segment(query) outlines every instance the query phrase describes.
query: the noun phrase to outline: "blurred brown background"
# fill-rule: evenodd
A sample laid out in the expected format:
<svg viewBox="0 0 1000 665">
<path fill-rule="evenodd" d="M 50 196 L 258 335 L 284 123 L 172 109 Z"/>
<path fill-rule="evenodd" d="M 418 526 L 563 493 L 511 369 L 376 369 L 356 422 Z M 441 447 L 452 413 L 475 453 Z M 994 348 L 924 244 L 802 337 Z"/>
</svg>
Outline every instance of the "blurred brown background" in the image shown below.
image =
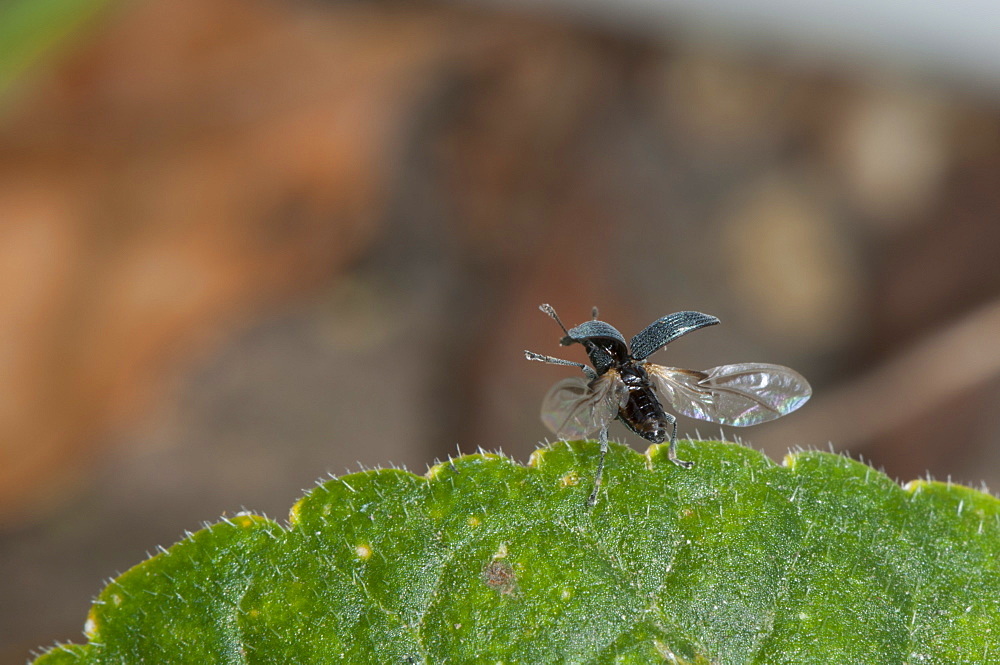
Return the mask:
<svg viewBox="0 0 1000 665">
<path fill-rule="evenodd" d="M 0 14 L 0 190 L 0 662 L 21 662 L 33 647 L 81 638 L 89 601 L 107 579 L 218 516 L 244 508 L 282 519 L 296 498 L 323 475 L 396 463 L 419 473 L 448 454 L 498 448 L 523 462 L 546 434 L 536 412 L 546 389 L 569 370 L 526 363 L 523 348 L 583 360 L 581 349 L 559 349 L 559 331 L 536 307 L 550 301 L 570 326 L 587 318 L 592 305 L 628 336 L 662 314 L 691 308 L 720 316 L 724 325 L 685 338 L 655 359 L 664 364 L 702 368 L 743 360 L 794 366 L 812 381 L 816 396 L 798 414 L 769 425 L 725 432 L 780 458 L 792 446 L 830 448 L 864 458 L 902 481 L 929 474 L 978 486 L 1000 481 L 1000 57 L 971 66 L 945 49 L 886 33 L 872 42 L 898 50 L 854 49 L 850 38 L 810 44 L 793 22 L 747 32 L 721 8 L 711 31 L 682 12 L 652 22 L 626 10 L 581 12 L 433 3 L 205 0 L 107 2 L 18 0 Z M 718 426 L 681 419 L 681 432 L 717 438 Z M 616 426 L 612 434 L 644 450 L 647 445 Z"/>
</svg>

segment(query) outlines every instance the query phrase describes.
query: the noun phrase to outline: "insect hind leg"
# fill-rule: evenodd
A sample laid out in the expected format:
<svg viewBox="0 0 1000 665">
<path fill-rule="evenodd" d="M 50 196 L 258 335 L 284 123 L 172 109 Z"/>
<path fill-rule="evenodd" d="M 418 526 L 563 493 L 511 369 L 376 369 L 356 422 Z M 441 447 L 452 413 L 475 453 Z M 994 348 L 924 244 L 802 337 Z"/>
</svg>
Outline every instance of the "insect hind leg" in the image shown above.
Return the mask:
<svg viewBox="0 0 1000 665">
<path fill-rule="evenodd" d="M 668 413 L 664 414 L 669 424 L 673 427 L 668 450 L 668 459 L 675 464 L 683 468 L 688 469 L 692 468 L 695 463 L 679 459 L 676 454 L 677 434 L 677 421 L 676 417 Z"/>
<path fill-rule="evenodd" d="M 587 505 L 592 507 L 597 504 L 597 499 L 602 480 L 602 476 L 606 455 L 608 448 L 607 430 L 609 430 L 606 423 L 602 428 L 599 435 L 600 451 L 600 457 L 595 477 L 594 487 L 587 501 Z"/>
</svg>

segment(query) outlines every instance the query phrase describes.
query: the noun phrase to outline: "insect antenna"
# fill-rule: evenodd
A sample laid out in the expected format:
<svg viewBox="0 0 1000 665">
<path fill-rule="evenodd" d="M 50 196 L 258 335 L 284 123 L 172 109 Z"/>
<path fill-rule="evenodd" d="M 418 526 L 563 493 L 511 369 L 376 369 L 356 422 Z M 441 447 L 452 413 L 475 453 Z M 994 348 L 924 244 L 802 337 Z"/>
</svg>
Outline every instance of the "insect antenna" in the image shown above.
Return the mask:
<svg viewBox="0 0 1000 665">
<path fill-rule="evenodd" d="M 551 305 L 546 303 L 539 306 L 539 309 L 545 313 L 553 319 L 560 327 L 568 337 L 568 331 L 561 321 L 554 309 Z"/>
<path fill-rule="evenodd" d="M 578 341 L 573 339 L 551 305 L 547 304 L 542 304 L 538 308 L 551 317 L 560 327 L 564 333 L 564 337 L 560 341 L 560 346 L 568 346 Z"/>
</svg>

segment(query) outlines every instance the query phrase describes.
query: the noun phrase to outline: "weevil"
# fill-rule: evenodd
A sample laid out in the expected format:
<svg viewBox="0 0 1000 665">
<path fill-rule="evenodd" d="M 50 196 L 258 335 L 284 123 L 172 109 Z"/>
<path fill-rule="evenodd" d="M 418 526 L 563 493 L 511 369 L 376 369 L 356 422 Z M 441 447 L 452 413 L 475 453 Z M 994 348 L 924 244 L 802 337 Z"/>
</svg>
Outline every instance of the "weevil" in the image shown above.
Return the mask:
<svg viewBox="0 0 1000 665">
<path fill-rule="evenodd" d="M 669 441 L 668 458 L 680 467 L 689 468 L 694 464 L 677 457 L 677 418 L 663 408 L 665 403 L 682 415 L 725 425 L 744 427 L 775 419 L 798 409 L 811 397 L 811 385 L 797 372 L 784 366 L 761 363 L 742 363 L 725 365 L 702 371 L 663 366 L 649 362 L 647 358 L 683 335 L 721 322 L 716 317 L 694 311 L 677 312 L 658 319 L 627 341 L 617 329 L 598 318 L 597 308 L 593 310 L 592 319 L 567 330 L 551 305 L 543 304 L 539 308 L 552 318 L 564 332 L 560 345 L 582 344 L 593 366 L 527 351 L 525 358 L 551 364 L 579 367 L 585 376 L 564 379 L 553 386 L 543 400 L 542 419 L 548 428 L 562 439 L 581 439 L 597 434 L 601 453 L 588 505 L 596 505 L 608 446 L 607 433 L 609 424 L 616 418 L 636 434 L 654 443 Z"/>
</svg>

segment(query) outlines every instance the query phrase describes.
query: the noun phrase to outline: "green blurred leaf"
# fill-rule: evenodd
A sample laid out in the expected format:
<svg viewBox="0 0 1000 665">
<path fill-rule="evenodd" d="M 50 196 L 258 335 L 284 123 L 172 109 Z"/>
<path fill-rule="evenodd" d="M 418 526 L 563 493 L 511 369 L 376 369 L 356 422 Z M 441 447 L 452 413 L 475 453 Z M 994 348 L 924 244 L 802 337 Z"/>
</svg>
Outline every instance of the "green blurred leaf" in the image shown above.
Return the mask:
<svg viewBox="0 0 1000 665">
<path fill-rule="evenodd" d="M 0 94 L 6 91 L 11 82 L 41 56 L 68 37 L 86 21 L 110 4 L 111 0 L 0 0 Z"/>
<path fill-rule="evenodd" d="M 698 466 L 687 472 L 667 461 L 665 447 L 652 446 L 645 456 L 614 444 L 600 501 L 593 509 L 585 505 L 597 456 L 596 444 L 579 442 L 540 449 L 526 468 L 500 456 L 472 454 L 435 467 L 424 478 L 399 470 L 370 471 L 332 480 L 314 489 L 293 508 L 290 529 L 259 517 L 239 516 L 205 529 L 120 576 L 101 593 L 87 621 L 88 646 L 61 646 L 37 659 L 36 664 L 165 662 L 178 663 L 436 663 L 499 662 L 799 664 L 808 663 L 1000 663 L 1000 500 L 962 486 L 916 481 L 904 489 L 866 465 L 832 454 L 808 452 L 790 456 L 781 467 L 753 450 L 720 441 L 681 444 Z"/>
</svg>

